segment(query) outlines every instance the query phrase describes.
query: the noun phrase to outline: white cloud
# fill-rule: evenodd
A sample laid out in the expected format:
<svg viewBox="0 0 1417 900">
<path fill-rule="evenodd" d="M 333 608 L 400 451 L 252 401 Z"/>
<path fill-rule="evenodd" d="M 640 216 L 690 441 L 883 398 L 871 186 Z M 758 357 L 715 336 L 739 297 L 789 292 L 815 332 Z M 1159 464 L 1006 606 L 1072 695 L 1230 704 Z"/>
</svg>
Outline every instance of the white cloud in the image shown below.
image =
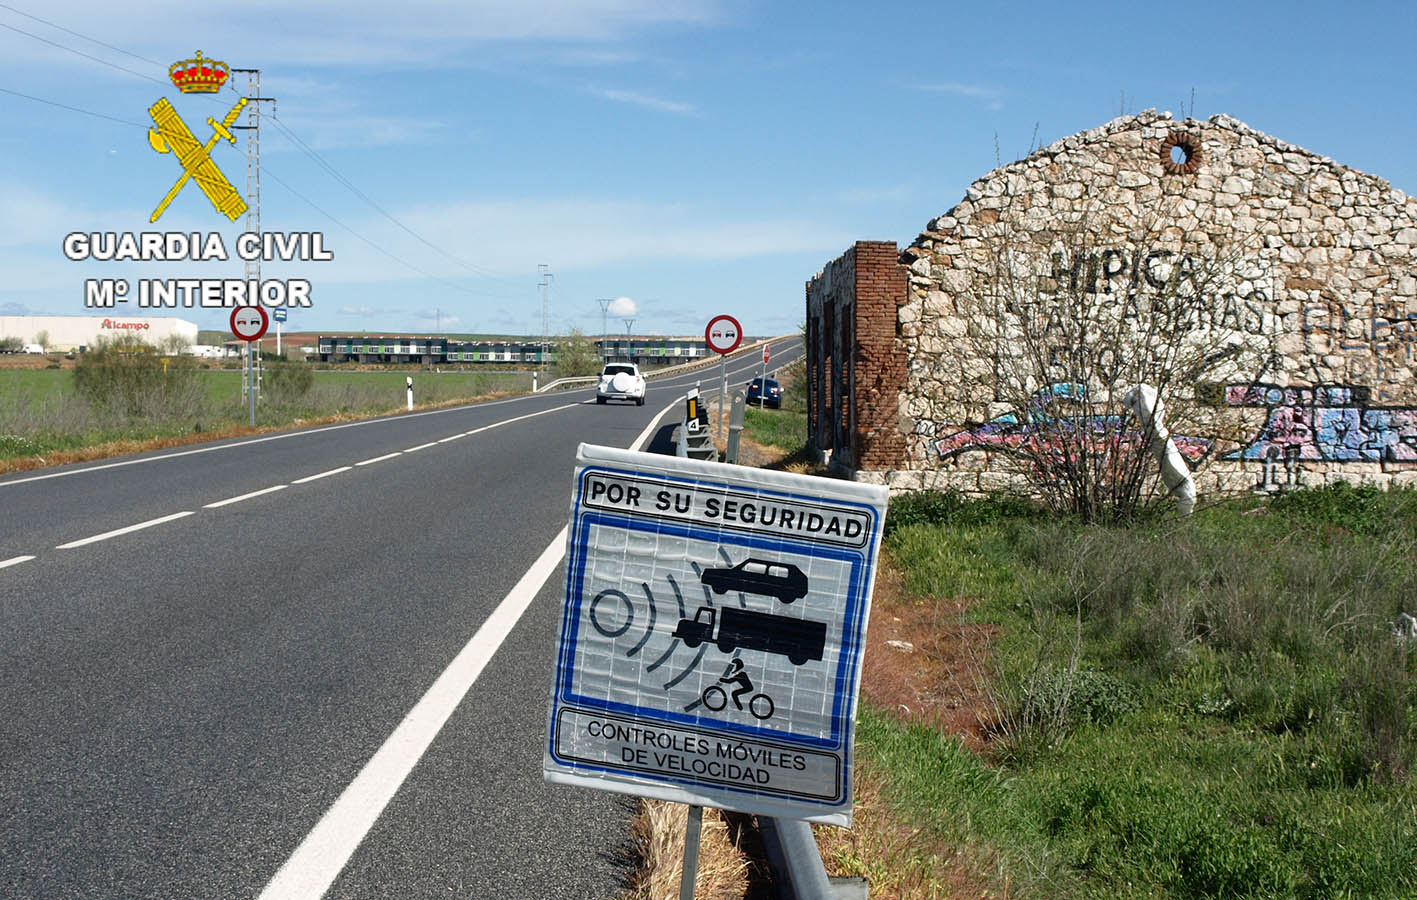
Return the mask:
<svg viewBox="0 0 1417 900">
<path fill-rule="evenodd" d="M 164 60 L 179 47 L 201 48 L 217 59 L 241 59 L 247 65 L 306 68 L 312 65 L 406 65 L 417 68 L 470 62 L 467 44 L 491 42 L 562 42 L 607 43 L 625 40 L 651 28 L 712 26 L 725 18 L 719 0 L 544 0 L 531 9 L 522 0 L 472 0 L 451 4 L 438 0 L 408 0 L 392 5 L 380 0 L 310 0 L 295 4 L 279 0 L 250 0 L 242 4 L 193 4 L 171 0 L 147 0 L 139 9 L 102 0 L 79 0 L 46 8 L 42 18 L 149 58 Z M 14 40 L 0 40 L 0 49 L 15 49 L 14 59 L 63 59 L 73 65 L 73 55 L 9 31 Z M 61 44 L 91 52 L 91 44 L 8 11 L 1 19 Z M 143 62 L 101 49 L 93 54 L 141 70 Z"/>
<path fill-rule="evenodd" d="M 461 323 L 461 317 L 450 313 L 446 310 L 435 308 L 426 308 L 414 312 L 413 317 L 421 321 L 430 322 L 436 327 L 446 330 L 453 329 Z"/>
<path fill-rule="evenodd" d="M 680 115 L 689 115 L 695 113 L 695 108 L 689 104 L 668 100 L 637 92 L 613 89 L 603 89 L 593 88 L 589 91 L 594 95 L 611 101 L 639 106 Z"/>
<path fill-rule="evenodd" d="M 544 238 L 547 222 L 560 222 L 579 229 L 577 241 L 558 243 L 552 265 L 562 268 L 596 268 L 633 262 L 716 261 L 754 258 L 789 253 L 822 253 L 832 257 L 855 238 L 849 230 L 826 227 L 818 220 L 778 218 L 709 222 L 704 215 L 681 205 L 532 199 L 481 203 L 467 203 L 394 211 L 394 215 L 416 232 L 426 235 L 458 235 L 458 257 L 502 276 L 533 272 L 545 260 Z M 356 226 L 357 230 L 383 243 L 402 255 L 409 239 L 390 227 L 385 219 Z M 437 271 L 464 277 L 464 269 L 449 269 L 442 260 Z M 427 259 L 427 248 L 417 258 Z"/>
<path fill-rule="evenodd" d="M 632 317 L 638 314 L 638 306 L 634 300 L 628 297 L 620 297 L 613 300 L 608 306 L 607 311 L 609 315 L 619 317 Z"/>
<path fill-rule="evenodd" d="M 1003 108 L 1002 98 L 1005 93 L 1003 89 L 996 86 L 980 84 L 952 82 L 943 82 L 939 83 L 925 83 L 913 85 L 916 90 L 931 93 L 949 94 L 984 102 L 990 109 L 998 110 Z"/>
</svg>

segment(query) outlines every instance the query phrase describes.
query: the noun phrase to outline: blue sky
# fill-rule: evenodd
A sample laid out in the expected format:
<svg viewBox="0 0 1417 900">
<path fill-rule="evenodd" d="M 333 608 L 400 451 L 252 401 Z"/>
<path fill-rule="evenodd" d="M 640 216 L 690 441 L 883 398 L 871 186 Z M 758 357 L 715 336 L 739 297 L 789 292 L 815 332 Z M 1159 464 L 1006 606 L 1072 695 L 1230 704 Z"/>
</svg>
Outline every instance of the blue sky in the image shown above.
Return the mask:
<svg viewBox="0 0 1417 900">
<path fill-rule="evenodd" d="M 1149 107 L 1206 117 L 1225 112 L 1261 130 L 1417 192 L 1416 54 L 1417 10 L 1402 3 L 930 3 L 893 5 L 672 0 L 513 0 L 200 4 L 0 1 L 0 273 L 0 314 L 81 314 L 85 277 L 236 278 L 242 262 L 74 262 L 60 251 L 69 231 L 222 231 L 231 250 L 236 233 L 189 184 L 155 226 L 147 218 L 182 170 L 146 142 L 147 108 L 165 95 L 201 140 L 238 95 L 183 97 L 166 81 L 167 65 L 196 52 L 261 72 L 263 93 L 278 99 L 261 132 L 262 226 L 269 231 L 321 231 L 333 262 L 265 263 L 263 276 L 311 279 L 314 308 L 292 314 L 287 328 L 326 331 L 424 332 L 442 330 L 539 334 L 542 328 L 540 263 L 550 268 L 551 331 L 601 332 L 600 298 L 629 298 L 636 333 L 695 334 L 718 312 L 736 315 L 750 334 L 789 333 L 803 321 L 803 282 L 857 239 L 911 242 L 928 221 L 958 203 L 970 181 L 1030 148 Z M 222 142 L 212 157 L 238 188 L 245 188 L 246 151 Z M 178 313 L 206 328 L 226 327 L 225 313 L 196 309 Z M 624 333 L 623 315 L 611 314 L 609 329 Z"/>
</svg>

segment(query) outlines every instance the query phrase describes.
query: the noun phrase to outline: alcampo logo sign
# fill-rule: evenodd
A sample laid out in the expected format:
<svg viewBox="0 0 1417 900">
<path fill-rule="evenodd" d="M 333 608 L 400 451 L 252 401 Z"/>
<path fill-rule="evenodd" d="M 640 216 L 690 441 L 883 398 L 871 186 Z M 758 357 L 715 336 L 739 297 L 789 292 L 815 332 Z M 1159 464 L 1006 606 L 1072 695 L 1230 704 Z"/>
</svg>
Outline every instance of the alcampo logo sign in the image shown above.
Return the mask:
<svg viewBox="0 0 1417 900">
<path fill-rule="evenodd" d="M 101 323 L 101 327 L 105 329 L 130 330 L 145 330 L 151 327 L 149 322 L 143 321 L 120 321 L 104 318 Z"/>
<path fill-rule="evenodd" d="M 136 293 L 126 278 L 86 279 L 85 307 L 110 309 L 135 299 L 139 308 L 226 308 L 252 305 L 311 308 L 311 285 L 308 279 L 146 278 L 136 280 Z M 181 171 L 148 219 L 155 224 L 188 184 L 193 181 L 215 210 L 232 223 L 248 211 L 248 204 L 214 160 L 213 152 L 221 141 L 236 145 L 232 129 L 251 98 L 240 97 L 219 121 L 212 116 L 205 119 L 212 132 L 204 142 L 200 141 L 169 100 L 163 96 L 147 110 L 154 125 L 147 132 L 148 143 L 155 152 L 173 157 Z M 202 262 L 230 260 L 221 232 L 72 232 L 64 237 L 62 251 L 71 261 Z M 334 255 L 324 248 L 321 232 L 246 232 L 235 240 L 236 255 L 243 260 L 330 261 Z M 183 94 L 216 94 L 229 80 L 232 70 L 226 62 L 206 57 L 198 50 L 193 58 L 173 62 L 168 71 L 171 82 Z"/>
</svg>

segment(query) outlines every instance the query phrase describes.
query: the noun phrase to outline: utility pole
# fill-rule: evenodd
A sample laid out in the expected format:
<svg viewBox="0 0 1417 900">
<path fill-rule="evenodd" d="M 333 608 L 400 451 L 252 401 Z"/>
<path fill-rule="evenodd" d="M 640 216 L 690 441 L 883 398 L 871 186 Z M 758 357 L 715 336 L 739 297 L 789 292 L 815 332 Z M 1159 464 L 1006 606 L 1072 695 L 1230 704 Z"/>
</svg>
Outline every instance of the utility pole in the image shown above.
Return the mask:
<svg viewBox="0 0 1417 900">
<path fill-rule="evenodd" d="M 541 278 L 539 285 L 542 292 L 542 338 L 540 358 L 540 368 L 544 371 L 549 340 L 550 318 L 550 309 L 549 300 L 550 284 L 553 277 L 549 264 L 538 264 L 538 271 Z"/>
<path fill-rule="evenodd" d="M 607 320 L 608 306 L 613 302 L 613 298 L 598 298 L 597 301 L 600 305 L 602 313 L 602 335 L 600 351 L 601 361 L 603 364 L 608 358 L 608 341 Z"/>
<path fill-rule="evenodd" d="M 626 346 L 628 361 L 634 363 L 632 345 L 631 331 L 635 318 L 623 318 L 626 326 L 627 344 Z"/>
<path fill-rule="evenodd" d="M 233 125 L 232 128 L 247 131 L 247 155 L 248 159 L 246 231 L 259 236 L 261 229 L 260 221 L 259 102 L 271 102 L 274 106 L 275 98 L 260 96 L 260 69 L 231 68 L 231 74 L 246 73 L 248 77 L 247 94 L 248 125 L 242 126 Z M 246 341 L 245 346 L 245 377 L 243 381 L 243 392 L 247 394 L 251 426 L 255 426 L 255 402 L 259 386 L 259 355 L 258 342 Z M 259 292 L 261 270 L 260 253 L 245 262 L 245 278 L 248 285 L 255 284 Z M 252 306 L 259 301 L 251 300 Z"/>
</svg>

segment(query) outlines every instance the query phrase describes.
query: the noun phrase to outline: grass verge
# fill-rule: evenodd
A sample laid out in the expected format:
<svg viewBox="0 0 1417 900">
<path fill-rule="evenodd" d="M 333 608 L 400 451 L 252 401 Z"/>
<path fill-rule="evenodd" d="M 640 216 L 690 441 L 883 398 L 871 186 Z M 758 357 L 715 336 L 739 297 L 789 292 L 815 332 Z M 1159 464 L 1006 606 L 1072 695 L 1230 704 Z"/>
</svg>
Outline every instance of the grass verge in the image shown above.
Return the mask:
<svg viewBox="0 0 1417 900">
<path fill-rule="evenodd" d="M 11 472 L 294 427 L 304 427 L 403 412 L 406 408 L 405 373 L 309 373 L 304 380 L 281 376 L 299 367 L 270 367 L 265 392 L 257 406 L 255 428 L 248 426 L 248 409 L 241 401 L 239 371 L 194 370 L 187 390 L 140 398 L 120 405 L 95 401 L 76 390 L 73 370 L 0 371 L 0 472 Z M 427 373 L 415 376 L 416 410 L 490 399 L 525 386 L 521 374 Z"/>
<path fill-rule="evenodd" d="M 903 582 L 903 606 L 924 622 L 949 616 L 994 637 L 968 653 L 988 656 L 975 713 L 989 742 L 981 753 L 932 723 L 902 720 L 897 709 L 862 704 L 857 747 L 863 771 L 874 773 L 891 814 L 925 852 L 857 862 L 908 897 L 1000 895 L 1054 897 L 1417 897 L 1417 642 L 1394 633 L 1398 617 L 1417 610 L 1417 493 L 1339 486 L 1290 496 L 1266 506 L 1238 502 L 1200 511 L 1190 521 L 1154 520 L 1125 528 L 1086 527 L 1010 509 L 1006 502 L 971 504 L 947 497 L 921 498 L 893 507 L 886 556 Z M 971 890 L 953 891 L 949 879 L 967 873 Z M 944 859 L 927 879 L 918 873 L 929 859 Z M 960 614 L 959 596 L 978 598 Z"/>
</svg>

